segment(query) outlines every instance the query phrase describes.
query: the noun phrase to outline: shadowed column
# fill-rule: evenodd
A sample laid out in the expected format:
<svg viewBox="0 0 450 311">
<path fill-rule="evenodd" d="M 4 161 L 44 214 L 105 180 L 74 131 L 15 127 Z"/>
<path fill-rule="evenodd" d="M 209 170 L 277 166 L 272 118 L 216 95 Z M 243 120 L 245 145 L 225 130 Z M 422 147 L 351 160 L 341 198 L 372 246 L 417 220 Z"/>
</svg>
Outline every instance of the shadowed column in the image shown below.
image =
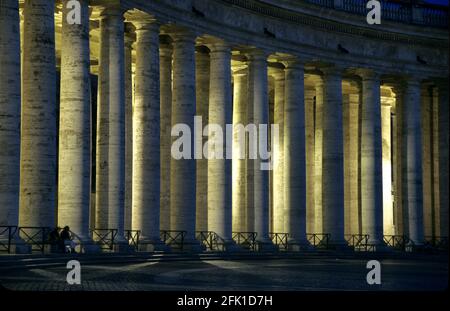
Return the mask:
<svg viewBox="0 0 450 311">
<path fill-rule="evenodd" d="M 20 205 L 19 222 L 21 226 L 55 226 L 56 159 L 56 83 L 55 50 L 54 1 L 41 0 L 25 1 L 24 8 L 24 26 L 22 83 L 23 89 L 21 131 L 21 148 Z"/>
</svg>

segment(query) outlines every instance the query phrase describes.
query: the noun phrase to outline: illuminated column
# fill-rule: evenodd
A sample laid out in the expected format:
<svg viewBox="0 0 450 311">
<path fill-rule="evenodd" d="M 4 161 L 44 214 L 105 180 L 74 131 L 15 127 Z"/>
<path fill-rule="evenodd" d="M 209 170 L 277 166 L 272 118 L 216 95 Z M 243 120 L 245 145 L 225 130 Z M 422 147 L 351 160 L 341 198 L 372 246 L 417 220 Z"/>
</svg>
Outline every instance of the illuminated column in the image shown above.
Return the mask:
<svg viewBox="0 0 450 311">
<path fill-rule="evenodd" d="M 210 62 L 209 55 L 207 50 L 200 49 L 195 52 L 196 62 L 196 115 L 202 117 L 203 126 L 208 125 L 209 115 L 209 110 L 208 112 L 209 102 L 210 76 Z M 202 157 L 196 160 L 196 231 L 208 231 L 208 159 L 202 155 Z M 202 137 L 202 147 L 207 140 L 207 137 Z"/>
<path fill-rule="evenodd" d="M 252 101 L 249 102 L 253 109 L 252 114 L 254 123 L 258 129 L 258 150 L 263 150 L 267 148 L 268 138 L 262 139 L 260 134 L 265 134 L 261 130 L 260 125 L 266 126 L 266 133 L 268 133 L 267 127 L 269 120 L 267 63 L 265 53 L 258 51 L 253 51 L 249 56 L 249 78 L 251 85 L 250 92 L 252 92 L 251 97 Z M 270 164 L 261 159 L 261 154 L 259 151 L 255 160 L 249 162 L 253 164 L 253 184 L 254 230 L 257 234 L 258 246 L 260 250 L 269 250 L 273 249 L 273 244 L 269 237 L 269 176 L 268 171 L 264 169 L 264 164 Z M 257 142 L 249 142 L 254 144 Z M 261 147 L 261 141 L 263 144 Z"/>
<path fill-rule="evenodd" d="M 107 7 L 102 13 L 100 24 L 100 43 L 99 76 L 97 118 L 96 201 L 96 228 L 118 229 L 115 248 L 120 251 L 129 249 L 128 244 L 124 236 L 124 201 L 125 179 L 125 105 L 124 52 L 124 27 L 122 10 L 115 7 Z"/>
<path fill-rule="evenodd" d="M 308 246 L 308 242 L 306 236 L 306 182 L 305 141 L 305 116 L 304 93 L 304 74 L 303 63 L 295 60 L 285 62 L 285 71 L 286 75 L 285 88 L 284 117 L 284 172 L 283 170 L 284 183 L 285 227 L 286 231 L 289 235 L 289 249 L 296 251 Z"/>
<path fill-rule="evenodd" d="M 66 225 L 82 240 L 84 251 L 93 251 L 98 250 L 92 243 L 89 232 L 90 201 L 91 185 L 91 101 L 90 68 L 89 25 L 89 10 L 88 1 L 80 1 L 81 24 L 69 24 L 67 20 L 69 11 L 67 4 L 68 0 L 63 0 L 61 59 L 61 80 L 60 103 L 58 191 L 58 224 L 62 227 Z"/>
<path fill-rule="evenodd" d="M 315 173 L 314 169 L 315 165 L 314 152 L 315 145 L 314 120 L 314 114 L 315 88 L 305 88 L 305 94 L 304 98 L 305 104 L 305 150 L 306 172 L 306 232 L 310 233 L 314 232 L 315 215 L 314 194 Z"/>
<path fill-rule="evenodd" d="M 368 245 L 379 245 L 384 244 L 383 239 L 383 194 L 382 171 L 382 146 L 381 123 L 381 111 L 380 82 L 378 74 L 368 69 L 362 69 L 358 71 L 362 78 L 362 95 L 363 97 L 361 109 L 361 202 L 362 233 L 369 235 Z"/>
<path fill-rule="evenodd" d="M 232 124 L 231 61 L 231 51 L 229 46 L 223 42 L 218 42 L 207 45 L 210 49 L 210 80 L 209 103 L 209 124 L 219 125 L 220 128 L 209 128 L 208 135 L 208 193 L 207 197 L 208 205 L 208 230 L 216 233 L 224 239 L 226 243 L 225 248 L 230 246 L 226 244 L 232 244 L 232 204 L 231 177 L 232 161 L 227 155 L 226 147 L 230 148 L 223 139 L 225 136 L 227 124 Z M 219 139 L 213 137 L 218 135 Z"/>
<path fill-rule="evenodd" d="M 245 135 L 244 131 L 238 130 L 239 125 L 245 126 L 246 122 L 247 102 L 247 82 L 248 78 L 246 69 L 239 68 L 234 74 L 233 119 L 233 142 L 232 149 L 233 153 L 232 168 L 232 231 L 239 232 L 246 232 L 246 206 L 247 202 L 246 191 L 246 180 Z"/>
<path fill-rule="evenodd" d="M 274 140 L 273 151 L 273 222 L 273 232 L 278 233 L 286 233 L 285 222 L 284 182 L 283 178 L 284 162 L 284 147 L 283 143 L 284 139 L 284 112 L 285 90 L 285 74 L 284 69 L 274 74 L 275 86 L 274 120 L 274 124 L 278 124 L 279 128 L 279 138 Z"/>
<path fill-rule="evenodd" d="M 406 192 L 405 199 L 407 204 L 409 237 L 413 244 L 417 246 L 421 246 L 424 240 L 423 219 L 422 190 L 422 166 L 421 121 L 420 97 L 421 93 L 420 86 L 420 80 L 413 78 L 406 80 L 405 98 L 403 107 L 403 143 L 405 147 L 406 169 L 406 176 L 403 177 L 406 185 Z"/>
<path fill-rule="evenodd" d="M 166 42 L 159 45 L 160 69 L 160 149 L 160 162 L 161 167 L 160 178 L 161 185 L 160 204 L 160 224 L 161 230 L 170 230 L 170 173 L 171 151 L 171 117 L 172 95 L 172 47 Z"/>
<path fill-rule="evenodd" d="M 392 197 L 392 164 L 391 147 L 392 149 L 391 134 L 392 130 L 391 125 L 391 102 L 382 102 L 381 109 L 381 121 L 382 143 L 382 153 L 383 199 L 383 235 L 395 235 L 394 218 L 394 213 Z"/>
<path fill-rule="evenodd" d="M 442 79 L 437 82 L 438 90 L 438 117 L 437 115 L 438 123 L 438 135 L 439 157 L 439 214 L 439 227 L 437 231 L 441 237 L 448 237 L 449 231 L 449 196 L 448 192 L 449 176 L 449 166 L 448 162 L 449 158 L 449 100 L 448 79 Z"/>
<path fill-rule="evenodd" d="M 245 185 L 246 199 L 246 231 L 250 232 L 254 232 L 255 228 L 255 223 L 254 219 L 255 215 L 254 202 L 254 159 L 250 158 L 251 148 L 255 148 L 254 140 L 255 142 L 255 136 L 251 137 L 250 133 L 246 135 L 246 181 Z M 254 92 L 253 66 L 250 66 L 250 62 L 248 59 L 247 64 L 247 73 L 248 71 L 247 80 L 247 113 L 246 120 L 247 126 L 254 125 L 254 113 L 253 115 L 254 106 L 253 104 Z"/>
<path fill-rule="evenodd" d="M 322 176 L 323 136 L 323 79 L 320 77 L 316 77 L 315 82 L 316 99 L 315 102 L 315 120 L 314 141 L 315 139 L 314 148 L 314 228 L 311 233 L 323 233 L 323 217 L 322 194 Z"/>
<path fill-rule="evenodd" d="M 170 203 L 171 225 L 171 230 L 186 231 L 186 236 L 184 242 L 184 248 L 194 251 L 200 250 L 200 246 L 195 239 L 196 200 L 195 196 L 196 192 L 196 161 L 193 157 L 194 145 L 194 140 L 189 134 L 189 146 L 183 146 L 183 148 L 190 148 L 191 152 L 188 158 L 175 159 L 171 156 Z M 195 73 L 195 34 L 180 31 L 172 35 L 173 41 L 173 82 L 172 105 L 172 129 L 177 124 L 185 124 L 190 130 L 190 135 L 194 128 L 194 116 L 196 112 Z M 180 138 L 172 137 L 175 140 Z"/>
<path fill-rule="evenodd" d="M 22 99 L 20 181 L 20 203 L 19 222 L 21 226 L 47 226 L 51 227 L 55 225 L 56 156 L 56 83 L 55 50 L 54 1 L 42 0 L 25 1 L 24 8 L 24 35 L 22 83 Z"/>
<path fill-rule="evenodd" d="M 160 237 L 160 119 L 159 40 L 159 23 L 147 17 L 136 17 L 140 19 L 133 22 L 136 28 L 136 59 L 135 82 L 135 92 L 133 112 L 133 163 L 132 206 L 132 230 L 140 230 L 139 249 L 147 251 L 152 251 L 162 247 Z"/>
<path fill-rule="evenodd" d="M 124 228 L 127 230 L 131 230 L 132 214 L 132 177 L 133 155 L 133 126 L 132 122 L 133 102 L 133 89 L 132 64 L 132 47 L 134 40 L 130 35 L 125 35 L 125 56 L 124 60 L 125 64 L 125 137 L 125 201 L 124 224 Z"/>
<path fill-rule="evenodd" d="M 342 79 L 340 70 L 336 68 L 328 68 L 324 69 L 323 98 L 322 151 L 322 195 L 323 217 L 323 231 L 330 234 L 330 245 L 337 247 L 347 246 L 347 244 L 344 238 L 344 195 L 343 152 L 343 134 L 342 111 Z"/>
<path fill-rule="evenodd" d="M 1 68 L 0 81 L 0 144 L 2 147 L 0 154 L 0 225 L 4 226 L 8 225 L 17 226 L 19 217 L 20 149 L 20 121 L 21 87 L 20 72 L 21 68 L 20 51 L 20 28 L 19 5 L 19 0 L 9 0 L 0 2 L 0 64 Z"/>
<path fill-rule="evenodd" d="M 345 201 L 345 234 L 361 234 L 359 214 L 359 176 L 358 172 L 359 168 L 359 139 L 360 135 L 359 122 L 359 93 L 354 94 L 349 94 L 343 97 L 343 117 L 344 139 L 344 187 L 345 193 L 344 197 Z"/>
</svg>

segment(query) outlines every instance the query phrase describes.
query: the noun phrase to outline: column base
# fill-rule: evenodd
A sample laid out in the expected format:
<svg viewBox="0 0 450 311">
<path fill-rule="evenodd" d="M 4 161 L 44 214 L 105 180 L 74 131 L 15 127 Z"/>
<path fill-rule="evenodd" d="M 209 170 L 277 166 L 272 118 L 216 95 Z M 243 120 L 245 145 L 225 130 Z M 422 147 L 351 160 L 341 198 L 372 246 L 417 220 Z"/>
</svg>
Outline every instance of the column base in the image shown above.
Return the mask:
<svg viewBox="0 0 450 311">
<path fill-rule="evenodd" d="M 296 252 L 305 251 L 310 251 L 314 250 L 313 246 L 306 240 L 296 240 L 292 239 L 294 240 L 288 240 L 288 251 Z"/>
<path fill-rule="evenodd" d="M 242 252 L 243 250 L 240 246 L 235 243 L 235 241 L 231 240 L 226 240 L 222 245 L 223 249 L 221 250 L 224 252 Z"/>
<path fill-rule="evenodd" d="M 425 251 L 426 249 L 426 248 L 423 243 L 415 243 L 411 241 L 409 241 L 405 246 L 405 251 L 408 252 L 416 253 Z"/>
<path fill-rule="evenodd" d="M 77 247 L 78 248 L 80 253 L 91 254 L 100 253 L 101 251 L 101 249 L 99 245 L 95 243 L 92 239 L 88 238 L 84 238 L 80 239 L 80 241 L 81 244 L 78 244 Z"/>
<path fill-rule="evenodd" d="M 141 241 L 140 239 L 137 249 L 137 251 L 142 252 L 153 252 L 158 251 L 163 252 L 167 252 L 171 250 L 169 246 L 164 243 L 160 240 L 152 239 L 144 239 Z"/>
<path fill-rule="evenodd" d="M 391 249 L 382 241 L 377 240 L 375 241 L 368 241 L 365 251 L 372 252 L 379 252 L 386 253 L 391 251 Z"/>
<path fill-rule="evenodd" d="M 175 251 L 177 250 L 182 252 L 195 253 L 199 253 L 203 252 L 203 248 L 201 243 L 198 240 L 194 239 L 187 239 L 189 240 L 184 240 L 183 243 L 182 247 L 179 249 L 174 249 Z"/>
<path fill-rule="evenodd" d="M 133 249 L 135 248 L 131 246 L 125 238 L 121 237 L 122 238 L 119 238 L 114 241 L 113 250 L 114 252 L 125 253 L 132 253 L 136 250 Z"/>
<path fill-rule="evenodd" d="M 330 250 L 331 250 L 343 252 L 349 252 L 353 251 L 353 249 L 352 247 L 348 245 L 348 244 L 345 240 L 343 241 L 329 241 L 327 249 Z"/>
<path fill-rule="evenodd" d="M 261 252 L 276 252 L 280 249 L 269 239 L 266 239 L 262 240 L 256 241 L 256 251 Z"/>
</svg>

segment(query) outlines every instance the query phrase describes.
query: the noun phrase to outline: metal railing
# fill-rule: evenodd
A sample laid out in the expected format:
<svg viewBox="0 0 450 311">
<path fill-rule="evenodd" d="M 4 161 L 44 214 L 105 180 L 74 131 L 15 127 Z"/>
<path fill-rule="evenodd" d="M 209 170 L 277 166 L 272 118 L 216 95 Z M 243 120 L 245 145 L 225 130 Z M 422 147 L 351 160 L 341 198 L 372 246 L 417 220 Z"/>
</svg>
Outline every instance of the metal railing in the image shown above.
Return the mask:
<svg viewBox="0 0 450 311">
<path fill-rule="evenodd" d="M 244 249 L 246 249 L 254 251 L 256 250 L 256 243 L 257 233 L 255 232 L 233 232 L 232 235 L 232 239 L 240 246 Z"/>
<path fill-rule="evenodd" d="M 329 245 L 330 235 L 329 233 L 320 233 L 308 234 L 307 232 L 307 238 L 311 245 L 317 248 L 321 248 L 328 249 Z"/>
<path fill-rule="evenodd" d="M 162 241 L 173 249 L 183 250 L 184 245 L 184 241 L 187 233 L 186 231 L 166 230 L 161 230 L 160 233 L 160 237 Z"/>
<path fill-rule="evenodd" d="M 25 243 L 31 245 L 31 251 L 37 251 L 44 253 L 45 251 L 45 246 L 49 244 L 49 234 L 51 231 L 49 227 L 31 227 L 24 226 L 26 227 L 19 227 L 19 236 L 23 239 Z"/>
<path fill-rule="evenodd" d="M 126 236 L 130 246 L 134 247 L 135 251 L 139 249 L 139 242 L 140 234 L 140 230 L 125 230 Z"/>
<path fill-rule="evenodd" d="M 196 239 L 200 241 L 206 248 L 206 250 L 213 251 L 225 251 L 225 242 L 223 238 L 221 237 L 216 233 L 212 231 L 197 231 L 196 234 Z"/>
<path fill-rule="evenodd" d="M 368 251 L 374 249 L 368 245 L 369 237 L 369 235 L 367 234 L 352 234 L 350 235 L 345 235 L 345 238 L 349 246 L 350 246 L 356 251 Z"/>
<path fill-rule="evenodd" d="M 405 251 L 406 249 L 407 244 L 410 243 L 410 239 L 407 236 L 403 235 L 384 235 L 383 238 L 387 246 L 400 250 Z"/>
<path fill-rule="evenodd" d="M 279 250 L 288 250 L 288 242 L 289 234 L 287 233 L 269 233 L 269 236 L 273 243 L 278 246 Z"/>
<path fill-rule="evenodd" d="M 114 249 L 115 239 L 117 235 L 118 231 L 117 229 L 103 229 L 97 228 L 92 230 L 91 231 L 92 237 L 95 243 L 99 245 L 102 250 L 113 251 Z"/>
<path fill-rule="evenodd" d="M 0 226 L 0 252 L 5 252 L 10 253 L 11 251 L 12 237 L 16 234 L 18 227 L 16 226 Z"/>
<path fill-rule="evenodd" d="M 426 236 L 425 239 L 425 246 L 431 247 L 431 248 L 439 250 L 448 250 L 448 237 L 434 236 Z"/>
</svg>

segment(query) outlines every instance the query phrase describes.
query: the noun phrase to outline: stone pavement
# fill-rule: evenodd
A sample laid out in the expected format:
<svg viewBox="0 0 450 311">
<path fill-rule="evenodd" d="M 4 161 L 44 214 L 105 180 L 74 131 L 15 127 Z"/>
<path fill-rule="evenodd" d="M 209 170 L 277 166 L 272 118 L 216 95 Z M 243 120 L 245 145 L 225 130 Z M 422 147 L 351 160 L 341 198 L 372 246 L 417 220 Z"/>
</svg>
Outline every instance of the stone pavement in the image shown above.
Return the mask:
<svg viewBox="0 0 450 311">
<path fill-rule="evenodd" d="M 442 290 L 448 287 L 448 259 L 431 257 L 428 261 L 421 258 L 403 258 L 381 259 L 381 285 L 368 285 L 366 281 L 367 270 L 366 265 L 368 260 L 363 258 L 338 258 L 331 256 L 324 256 L 315 258 L 267 259 L 223 259 L 213 260 L 205 259 L 177 261 L 161 261 L 110 263 L 101 263 L 81 264 L 81 285 L 67 285 L 66 280 L 67 269 L 64 262 L 51 266 L 29 265 L 23 268 L 0 270 L 0 284 L 9 289 L 18 290 L 59 291 L 73 290 L 94 291 L 185 290 L 334 290 Z"/>
</svg>

